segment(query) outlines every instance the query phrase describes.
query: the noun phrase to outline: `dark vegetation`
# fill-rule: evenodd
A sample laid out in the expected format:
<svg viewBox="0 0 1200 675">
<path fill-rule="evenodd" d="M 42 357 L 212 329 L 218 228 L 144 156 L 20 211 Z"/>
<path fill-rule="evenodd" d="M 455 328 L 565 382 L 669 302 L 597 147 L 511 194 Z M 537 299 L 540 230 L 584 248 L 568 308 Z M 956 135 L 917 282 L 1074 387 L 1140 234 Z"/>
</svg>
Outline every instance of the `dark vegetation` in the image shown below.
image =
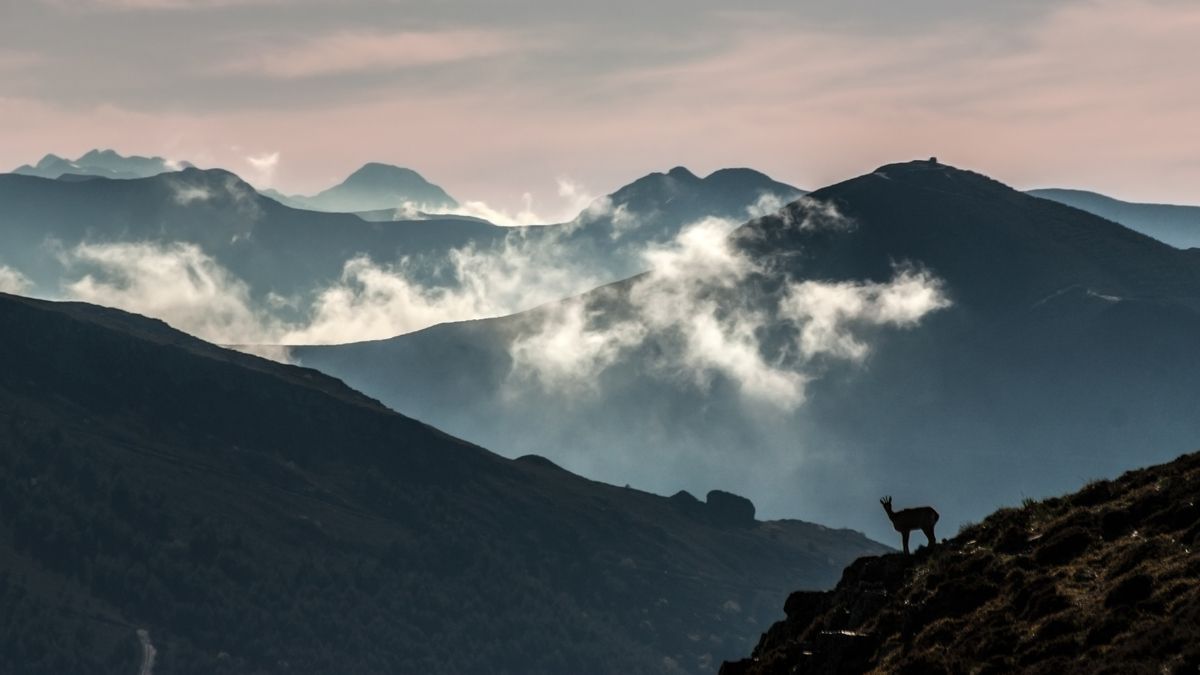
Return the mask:
<svg viewBox="0 0 1200 675">
<path fill-rule="evenodd" d="M 158 653 L 155 673 L 459 673 L 702 672 L 749 648 L 754 637 L 778 614 L 775 599 L 792 587 L 828 588 L 847 561 L 885 549 L 859 535 L 796 521 L 755 522 L 750 502 L 718 493 L 699 513 L 668 498 L 587 481 L 535 456 L 509 461 L 387 409 L 324 375 L 217 348 L 141 317 L 81 304 L 51 303 L 0 296 L 0 673 L 136 672 L 141 656 L 134 629 L 146 628 Z"/>
<path fill-rule="evenodd" d="M 787 618 L 766 631 L 750 659 L 724 664 L 722 675 L 888 672 L 895 673 L 1195 673 L 1200 667 L 1200 484 L 1200 454 L 1190 454 L 1167 464 L 1128 473 L 1115 480 L 1093 482 L 1075 494 L 1003 509 L 945 543 L 910 556 L 895 554 L 861 559 L 849 566 L 833 592 L 794 592 L 784 605 Z"/>
</svg>

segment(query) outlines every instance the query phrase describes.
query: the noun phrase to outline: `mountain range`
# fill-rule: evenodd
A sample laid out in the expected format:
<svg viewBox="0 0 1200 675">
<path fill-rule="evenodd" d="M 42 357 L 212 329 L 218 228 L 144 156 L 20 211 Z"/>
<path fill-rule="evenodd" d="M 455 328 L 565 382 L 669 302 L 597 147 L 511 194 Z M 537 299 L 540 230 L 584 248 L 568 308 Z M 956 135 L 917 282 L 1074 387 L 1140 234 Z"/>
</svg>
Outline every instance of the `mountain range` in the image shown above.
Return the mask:
<svg viewBox="0 0 1200 675">
<path fill-rule="evenodd" d="M 231 172 L 193 169 L 141 179 L 66 181 L 11 174 L 0 175 L 0 268 L 19 281 L 8 289 L 45 297 L 82 297 L 195 325 L 207 326 L 206 338 L 236 343 L 272 340 L 262 332 L 225 324 L 303 323 L 328 290 L 374 299 L 362 277 L 373 273 L 387 298 L 429 304 L 448 295 L 461 298 L 457 318 L 504 314 L 572 294 L 645 270 L 642 252 L 653 242 L 669 239 L 695 217 L 725 218 L 732 229 L 765 199 L 777 203 L 799 192 L 750 170 L 724 170 L 702 180 L 683 169 L 648 176 L 601 199 L 572 222 L 548 226 L 500 227 L 477 218 L 416 214 L 370 217 L 293 208 L 264 196 Z M 184 288 L 161 296 L 161 303 L 139 303 L 128 288 L 146 286 Z M 519 288 L 499 277 L 525 274 Z M 206 306 L 175 307 L 170 303 L 191 299 Z M 404 332 L 403 325 L 376 337 Z M 430 316 L 444 316 L 439 309 L 430 307 Z"/>
<path fill-rule="evenodd" d="M 985 176 L 932 162 L 897 163 L 812 193 L 777 214 L 750 221 L 731 236 L 730 255 L 749 271 L 715 280 L 699 297 L 678 292 L 688 257 L 669 258 L 668 273 L 652 273 L 514 316 L 439 326 L 389 340 L 293 350 L 294 357 L 421 419 L 509 455 L 532 451 L 596 478 L 663 491 L 669 482 L 697 489 L 718 477 L 771 513 L 803 513 L 883 537 L 890 530 L 870 506 L 881 493 L 938 503 L 950 528 L 1022 497 L 1059 493 L 1092 478 L 1167 458 L 1200 438 L 1200 364 L 1193 352 L 1200 325 L 1200 258 L 1092 214 L 1017 191 Z M 703 242 L 691 255 L 709 255 L 718 248 Z M 591 348 L 580 361 L 567 345 Z M 919 303 L 932 311 L 907 315 Z"/>
<path fill-rule="evenodd" d="M 74 160 L 68 160 L 53 154 L 47 154 L 34 165 L 25 164 L 15 169 L 12 173 L 52 179 L 66 178 L 73 179 L 90 176 L 95 176 L 116 179 L 144 178 L 191 167 L 189 162 L 172 162 L 161 157 L 123 156 L 112 150 L 104 150 L 94 149 Z"/>
<path fill-rule="evenodd" d="M 1200 248 L 1200 207 L 1196 206 L 1127 202 L 1090 191 L 1062 189 L 1040 189 L 1028 191 L 1032 195 L 1060 202 L 1089 212 L 1119 223 L 1179 248 Z"/>
<path fill-rule="evenodd" d="M 190 244 L 248 286 L 250 296 L 262 305 L 269 294 L 290 298 L 302 295 L 339 277 L 347 261 L 362 254 L 382 263 L 437 254 L 470 244 L 487 245 L 502 239 L 507 231 L 485 222 L 449 217 L 432 221 L 368 222 L 352 214 L 322 213 L 285 206 L 260 194 L 234 174 L 218 169 L 192 169 L 140 179 L 64 181 L 17 175 L 0 175 L 0 262 L 15 268 L 33 283 L 30 292 L 56 297 L 75 262 L 71 253 L 82 246 L 151 245 L 160 248 Z"/>
<path fill-rule="evenodd" d="M 886 550 L 859 534 L 798 521 L 759 521 L 749 500 L 714 489 L 703 502 L 682 491 L 670 498 L 586 480 L 536 456 L 507 460 L 393 411 L 320 373 L 221 349 L 142 317 L 82 303 L 53 303 L 0 294 L 0 559 L 0 599 L 0 670 L 30 673 L 148 672 L 144 655 L 154 650 L 154 672 L 703 672 L 748 649 L 754 636 L 776 616 L 776 598 L 791 586 L 827 587 L 853 558 Z"/>
</svg>

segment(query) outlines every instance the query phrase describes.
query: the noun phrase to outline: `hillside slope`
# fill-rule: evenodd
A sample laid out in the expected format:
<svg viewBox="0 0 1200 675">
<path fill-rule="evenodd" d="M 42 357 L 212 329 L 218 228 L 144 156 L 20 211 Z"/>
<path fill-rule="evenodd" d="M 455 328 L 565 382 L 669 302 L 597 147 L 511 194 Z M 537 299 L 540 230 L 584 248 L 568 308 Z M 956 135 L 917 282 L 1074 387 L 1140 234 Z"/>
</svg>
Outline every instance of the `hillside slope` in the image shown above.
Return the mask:
<svg viewBox="0 0 1200 675">
<path fill-rule="evenodd" d="M 1066 189 L 1039 189 L 1027 191 L 1032 195 L 1066 204 L 1089 212 L 1118 223 L 1176 247 L 1184 249 L 1200 247 L 1200 206 L 1127 202 L 1089 191 Z"/>
<path fill-rule="evenodd" d="M 750 659 L 724 664 L 722 675 L 764 675 L 778 673 L 1139 673 L 1195 673 L 1200 666 L 1200 524 L 1200 454 L 1190 454 L 1163 465 L 1128 473 L 1115 480 L 1094 482 L 1073 495 L 1001 510 L 942 545 L 910 557 L 899 554 L 860 559 L 850 566 L 832 592 L 794 592 L 785 603 L 786 618 L 764 634 Z"/>
<path fill-rule="evenodd" d="M 136 630 L 146 630 L 157 653 L 155 673 L 337 672 L 682 673 L 710 671 L 720 659 L 744 652 L 777 612 L 775 598 L 793 586 L 829 587 L 849 560 L 885 549 L 859 534 L 798 521 L 757 522 L 750 502 L 716 491 L 703 502 L 681 493 L 671 499 L 585 480 L 535 456 L 509 461 L 394 412 L 324 375 L 214 347 L 152 320 L 92 305 L 41 302 L 0 294 L 0 561 L 0 597 L 11 611 L 0 613 L 0 671 L 28 673 L 134 672 L 140 655 Z"/>
</svg>

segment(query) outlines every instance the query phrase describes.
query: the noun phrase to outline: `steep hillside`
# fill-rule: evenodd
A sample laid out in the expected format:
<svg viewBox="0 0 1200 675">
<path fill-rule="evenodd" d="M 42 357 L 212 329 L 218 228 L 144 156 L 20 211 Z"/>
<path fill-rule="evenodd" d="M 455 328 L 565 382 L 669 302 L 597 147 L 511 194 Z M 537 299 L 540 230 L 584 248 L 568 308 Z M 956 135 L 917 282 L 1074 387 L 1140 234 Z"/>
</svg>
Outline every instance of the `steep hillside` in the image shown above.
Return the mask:
<svg viewBox="0 0 1200 675">
<path fill-rule="evenodd" d="M 1200 206 L 1178 205 L 1127 202 L 1089 191 L 1065 189 L 1038 189 L 1027 192 L 1032 195 L 1066 204 L 1089 212 L 1118 223 L 1176 247 L 1185 249 L 1200 247 Z"/>
<path fill-rule="evenodd" d="M 1200 454 L 1191 454 L 1170 463 L 1129 473 L 1113 481 L 1096 481 L 1073 495 L 1001 510 L 942 545 L 910 557 L 896 554 L 860 559 L 850 566 L 832 592 L 794 592 L 785 603 L 787 618 L 767 630 L 749 659 L 723 664 L 722 675 L 760 675 L 783 673 L 1185 673 L 1200 670 L 1200 507 L 1194 502 L 1200 491 Z"/>
<path fill-rule="evenodd" d="M 389 404 L 507 455 L 534 451 L 589 475 L 659 490 L 710 486 L 718 475 L 769 513 L 804 512 L 886 537 L 871 507 L 881 494 L 897 493 L 897 499 L 940 499 L 950 527 L 1026 496 L 1057 494 L 1099 474 L 1123 471 L 1200 442 L 1200 364 L 1194 353 L 1200 334 L 1200 258 L 1083 211 L 1023 194 L 985 176 L 928 161 L 897 164 L 817 191 L 778 214 L 752 221 L 733 234 L 726 258 L 712 242 L 672 258 L 666 271 L 607 287 L 570 301 L 501 319 L 446 325 L 386 341 L 293 351 L 304 364 L 333 374 Z M 738 266 L 697 296 L 677 280 L 712 261 Z M 881 325 L 905 311 L 898 298 L 920 303 L 940 294 L 939 308 L 897 328 Z M 715 338 L 724 341 L 698 361 L 692 356 Z M 886 312 L 871 308 L 890 298 L 898 302 Z"/>
<path fill-rule="evenodd" d="M 394 412 L 319 373 L 220 349 L 148 319 L 90 305 L 49 303 L 0 294 L 0 573 L 0 671 L 28 673 L 134 672 L 140 660 L 139 629 L 157 653 L 154 673 L 313 672 L 495 672 L 499 673 L 702 672 L 749 648 L 752 638 L 777 617 L 776 598 L 794 586 L 829 587 L 849 560 L 885 549 L 858 534 L 797 521 L 757 521 L 749 501 L 715 490 L 702 502 L 682 492 L 671 499 L 582 479 L 541 458 L 504 459 Z"/>
</svg>

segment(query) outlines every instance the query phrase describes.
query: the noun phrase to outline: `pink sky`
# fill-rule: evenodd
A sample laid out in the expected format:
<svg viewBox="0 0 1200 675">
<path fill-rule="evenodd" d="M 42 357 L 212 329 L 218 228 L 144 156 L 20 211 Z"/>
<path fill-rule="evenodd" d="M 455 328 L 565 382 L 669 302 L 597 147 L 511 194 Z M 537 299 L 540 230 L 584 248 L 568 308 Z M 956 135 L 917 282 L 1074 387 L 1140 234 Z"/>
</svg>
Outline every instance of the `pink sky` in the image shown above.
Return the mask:
<svg viewBox="0 0 1200 675">
<path fill-rule="evenodd" d="M 515 212 L 526 192 L 549 214 L 563 207 L 555 182 L 566 177 L 599 195 L 648 172 L 683 164 L 702 174 L 724 166 L 751 166 L 799 187 L 813 188 L 869 171 L 879 164 L 935 154 L 946 163 L 981 171 L 1017 187 L 1081 187 L 1136 201 L 1200 203 L 1200 2 L 1086 0 L 1061 3 L 1029 19 L 1008 22 L 959 16 L 897 31 L 833 20 L 819 22 L 771 11 L 713 14 L 712 20 L 654 45 L 648 37 L 618 32 L 620 48 L 575 57 L 588 25 L 358 25 L 277 33 L 223 28 L 201 58 L 179 60 L 142 73 L 136 55 L 122 56 L 103 72 L 55 69 L 63 54 L 39 50 L 34 39 L 0 49 L 0 167 L 11 168 L 50 152 L 73 157 L 93 147 L 111 147 L 123 153 L 156 154 L 234 170 L 252 182 L 293 192 L 312 192 L 328 186 L 368 160 L 411 166 L 461 199 L 478 199 Z M 44 9 L 57 21 L 100 21 L 108 12 L 160 22 L 217 21 L 216 13 L 267 12 L 272 3 L 218 2 L 107 2 L 97 0 L 82 19 L 50 1 Z"/>
</svg>

